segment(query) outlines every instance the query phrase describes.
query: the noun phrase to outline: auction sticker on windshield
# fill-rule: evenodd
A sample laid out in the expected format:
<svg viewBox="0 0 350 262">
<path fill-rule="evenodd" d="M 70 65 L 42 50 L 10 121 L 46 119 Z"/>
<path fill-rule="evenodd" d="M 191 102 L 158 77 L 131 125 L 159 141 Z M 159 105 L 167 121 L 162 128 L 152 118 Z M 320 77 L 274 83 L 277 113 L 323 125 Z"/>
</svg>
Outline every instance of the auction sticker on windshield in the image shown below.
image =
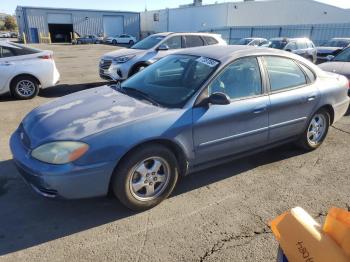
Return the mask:
<svg viewBox="0 0 350 262">
<path fill-rule="evenodd" d="M 214 67 L 218 65 L 219 63 L 218 61 L 205 57 L 199 57 L 196 61 L 204 64 L 210 67 Z"/>
</svg>

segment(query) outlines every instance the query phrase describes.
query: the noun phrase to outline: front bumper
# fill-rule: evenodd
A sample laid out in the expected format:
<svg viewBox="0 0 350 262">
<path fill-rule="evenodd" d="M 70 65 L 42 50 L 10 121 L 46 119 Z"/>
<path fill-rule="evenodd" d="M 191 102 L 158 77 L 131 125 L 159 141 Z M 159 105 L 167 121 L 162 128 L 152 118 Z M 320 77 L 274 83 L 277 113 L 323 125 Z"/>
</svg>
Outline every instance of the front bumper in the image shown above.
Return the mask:
<svg viewBox="0 0 350 262">
<path fill-rule="evenodd" d="M 62 165 L 54 165 L 41 162 L 31 157 L 30 152 L 23 144 L 18 129 L 11 137 L 10 142 L 10 146 L 13 156 L 14 162 L 20 174 L 29 185 L 38 193 L 46 197 L 55 198 L 77 199 L 103 196 L 108 193 L 110 179 L 114 169 L 115 163 L 102 163 L 84 166 L 78 166 L 73 163 Z"/>
<path fill-rule="evenodd" d="M 129 75 L 129 72 L 132 66 L 132 64 L 130 64 L 127 62 L 125 63 L 120 64 L 116 64 L 112 63 L 108 68 L 99 67 L 99 74 L 101 78 L 110 81 L 122 81 L 127 79 Z"/>
</svg>

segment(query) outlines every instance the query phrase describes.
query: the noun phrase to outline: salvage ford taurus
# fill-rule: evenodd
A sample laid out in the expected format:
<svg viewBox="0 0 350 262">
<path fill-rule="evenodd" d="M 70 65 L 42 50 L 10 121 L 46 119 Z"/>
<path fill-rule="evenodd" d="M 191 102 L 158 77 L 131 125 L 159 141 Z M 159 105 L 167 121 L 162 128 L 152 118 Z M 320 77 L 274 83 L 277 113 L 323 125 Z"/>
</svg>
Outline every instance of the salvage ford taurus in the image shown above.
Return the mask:
<svg viewBox="0 0 350 262">
<path fill-rule="evenodd" d="M 164 58 L 122 83 L 83 91 L 53 101 L 35 109 L 28 114 L 12 136 L 10 143 L 15 162 L 24 179 L 39 193 L 48 197 L 78 198 L 100 196 L 112 191 L 124 205 L 135 210 L 143 210 L 153 207 L 170 195 L 174 188 L 179 175 L 184 175 L 235 158 L 281 144 L 295 141 L 307 150 L 313 150 L 320 146 L 325 138 L 329 127 L 344 115 L 349 105 L 348 90 L 348 81 L 345 77 L 323 71 L 300 56 L 278 50 L 237 46 L 220 47 L 213 46 L 179 51 Z"/>
</svg>

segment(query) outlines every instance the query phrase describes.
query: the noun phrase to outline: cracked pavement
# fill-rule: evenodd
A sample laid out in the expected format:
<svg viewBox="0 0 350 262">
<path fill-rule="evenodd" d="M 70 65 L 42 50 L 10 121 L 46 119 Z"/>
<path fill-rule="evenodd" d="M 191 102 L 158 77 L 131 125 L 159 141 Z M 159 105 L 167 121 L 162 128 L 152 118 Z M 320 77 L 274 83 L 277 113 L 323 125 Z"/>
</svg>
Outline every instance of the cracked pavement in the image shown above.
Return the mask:
<svg viewBox="0 0 350 262">
<path fill-rule="evenodd" d="M 350 209 L 349 175 L 350 165 L 350 116 L 346 116 L 331 129 L 323 146 L 314 152 L 306 153 L 291 145 L 287 145 L 203 171 L 181 179 L 171 197 L 154 209 L 141 213 L 137 213 L 127 210 L 113 198 L 103 198 L 69 201 L 45 199 L 37 195 L 22 181 L 13 165 L 8 145 L 8 139 L 26 113 L 36 106 L 67 93 L 99 84 L 100 80 L 97 75 L 98 56 L 116 48 L 112 46 L 97 45 L 75 46 L 53 45 L 40 48 L 55 50 L 55 59 L 62 76 L 61 86 L 42 92 L 40 97 L 30 101 L 12 101 L 7 97 L 0 97 L 0 261 L 219 261 L 276 261 L 278 245 L 267 225 L 269 221 L 287 210 L 296 206 L 301 206 L 320 222 L 324 220 L 328 210 L 333 206 Z"/>
</svg>

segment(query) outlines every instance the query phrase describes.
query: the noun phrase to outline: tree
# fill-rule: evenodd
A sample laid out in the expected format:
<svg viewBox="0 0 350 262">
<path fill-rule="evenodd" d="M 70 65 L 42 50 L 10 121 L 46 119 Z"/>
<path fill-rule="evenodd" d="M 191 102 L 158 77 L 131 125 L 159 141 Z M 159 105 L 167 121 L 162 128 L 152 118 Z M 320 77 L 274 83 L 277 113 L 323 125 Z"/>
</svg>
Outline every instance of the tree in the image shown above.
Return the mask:
<svg viewBox="0 0 350 262">
<path fill-rule="evenodd" d="M 17 23 L 14 17 L 15 16 L 6 16 L 4 22 L 4 28 L 9 31 L 13 31 L 17 29 Z"/>
</svg>

